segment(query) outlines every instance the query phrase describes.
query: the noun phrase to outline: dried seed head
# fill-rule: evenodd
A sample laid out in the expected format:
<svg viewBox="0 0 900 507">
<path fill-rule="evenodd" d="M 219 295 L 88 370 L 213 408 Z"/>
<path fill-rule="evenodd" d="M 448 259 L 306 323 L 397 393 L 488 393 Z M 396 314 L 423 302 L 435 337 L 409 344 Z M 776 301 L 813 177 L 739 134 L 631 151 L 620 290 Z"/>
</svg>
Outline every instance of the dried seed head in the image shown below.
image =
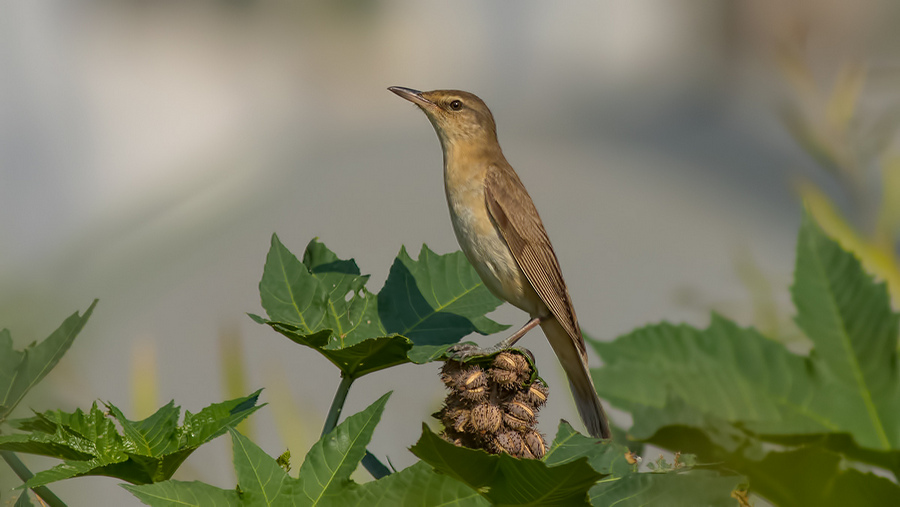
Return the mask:
<svg viewBox="0 0 900 507">
<path fill-rule="evenodd" d="M 542 407 L 546 402 L 548 397 L 549 391 L 548 387 L 540 380 L 537 380 L 530 385 L 525 393 L 527 400 L 533 407 L 538 408 Z"/>
<path fill-rule="evenodd" d="M 487 383 L 487 379 L 482 368 L 475 366 L 470 369 L 466 370 L 460 377 L 459 383 L 457 387 L 460 389 L 472 389 L 478 387 L 485 387 Z"/>
<path fill-rule="evenodd" d="M 441 380 L 449 387 L 454 386 L 457 382 L 462 370 L 462 365 L 458 362 L 450 360 L 445 361 L 440 371 L 441 373 Z"/>
<path fill-rule="evenodd" d="M 495 357 L 493 361 L 493 366 L 502 369 L 512 371 L 517 371 L 517 361 L 514 359 L 517 355 L 510 352 L 502 352 Z"/>
<path fill-rule="evenodd" d="M 485 387 L 475 387 L 477 388 L 463 390 L 458 393 L 463 398 L 470 401 L 479 402 L 484 401 L 488 398 L 489 392 Z"/>
<path fill-rule="evenodd" d="M 503 352 L 494 357 L 493 366 L 496 368 L 515 372 L 520 375 L 527 376 L 531 374 L 531 367 L 523 354 L 516 352 Z"/>
<path fill-rule="evenodd" d="M 530 425 L 528 421 L 519 418 L 507 413 L 503 413 L 503 423 L 509 428 L 513 430 L 520 431 L 525 431 L 530 429 Z"/>
<path fill-rule="evenodd" d="M 541 434 L 534 429 L 525 432 L 523 438 L 526 448 L 538 459 L 543 457 L 546 452 L 546 444 L 545 440 Z"/>
<path fill-rule="evenodd" d="M 469 420 L 469 426 L 475 431 L 481 433 L 492 433 L 497 431 L 500 427 L 502 420 L 501 412 L 498 406 L 488 403 L 482 403 L 472 408 Z"/>
<path fill-rule="evenodd" d="M 516 372 L 512 371 L 494 368 L 490 371 L 492 378 L 501 386 L 506 389 L 514 389 L 518 387 L 519 376 Z"/>
<path fill-rule="evenodd" d="M 505 405 L 504 408 L 508 413 L 514 416 L 518 419 L 525 421 L 529 424 L 533 424 L 535 421 L 535 415 L 534 410 L 525 404 L 517 401 L 513 401 Z"/>
<path fill-rule="evenodd" d="M 456 431 L 463 431 L 464 428 L 469 420 L 471 415 L 469 410 L 462 408 L 454 408 L 446 407 L 436 414 L 446 428 L 451 428 Z"/>
<path fill-rule="evenodd" d="M 495 357 L 492 363 L 493 368 L 491 370 L 492 377 L 499 383 L 507 388 L 518 387 L 531 376 L 531 368 L 524 356 L 520 353 L 506 352 L 502 352 Z"/>
<path fill-rule="evenodd" d="M 539 408 L 547 402 L 548 387 L 539 379 L 525 387 L 525 383 L 531 378 L 532 369 L 525 355 L 516 351 L 504 351 L 492 358 L 490 367 L 462 363 L 455 361 L 446 361 L 441 370 L 441 378 L 450 390 L 445 399 L 445 406 L 435 415 L 444 425 L 443 438 L 459 446 L 484 449 L 494 453 L 505 452 L 516 457 L 536 458 L 546 454 L 546 442 L 534 428 Z"/>
<path fill-rule="evenodd" d="M 505 431 L 496 435 L 494 439 L 491 440 L 490 444 L 491 450 L 495 453 L 505 452 L 510 455 L 516 457 L 521 457 L 525 446 L 522 438 L 517 432 L 511 431 Z"/>
</svg>

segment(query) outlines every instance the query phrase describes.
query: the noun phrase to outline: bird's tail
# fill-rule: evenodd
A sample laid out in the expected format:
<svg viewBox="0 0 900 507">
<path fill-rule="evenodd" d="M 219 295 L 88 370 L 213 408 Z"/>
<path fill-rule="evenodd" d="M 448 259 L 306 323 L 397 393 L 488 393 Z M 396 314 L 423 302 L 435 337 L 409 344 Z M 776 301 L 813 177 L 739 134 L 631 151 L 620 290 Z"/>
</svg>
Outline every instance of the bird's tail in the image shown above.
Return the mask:
<svg viewBox="0 0 900 507">
<path fill-rule="evenodd" d="M 608 420 L 589 373 L 586 357 L 581 352 L 575 341 L 554 317 L 541 321 L 541 326 L 560 362 L 568 378 L 573 395 L 581 418 L 591 436 L 597 438 L 610 439 L 611 435 Z"/>
</svg>

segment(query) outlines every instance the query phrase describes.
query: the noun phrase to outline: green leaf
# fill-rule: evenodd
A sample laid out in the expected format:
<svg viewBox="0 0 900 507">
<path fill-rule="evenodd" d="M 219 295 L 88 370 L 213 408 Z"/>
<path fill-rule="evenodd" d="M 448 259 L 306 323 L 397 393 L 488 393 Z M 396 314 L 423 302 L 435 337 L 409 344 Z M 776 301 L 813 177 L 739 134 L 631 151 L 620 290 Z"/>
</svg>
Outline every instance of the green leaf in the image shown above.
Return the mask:
<svg viewBox="0 0 900 507">
<path fill-rule="evenodd" d="M 350 474 L 355 470 L 366 451 L 366 447 L 370 441 L 375 428 L 382 415 L 384 408 L 391 393 L 387 393 L 361 412 L 350 416 L 333 430 L 325 435 L 311 448 L 299 470 L 298 483 L 296 487 L 297 495 L 309 501 L 311 505 L 317 505 L 325 497 L 336 494 L 340 489 L 348 485 Z"/>
<path fill-rule="evenodd" d="M 47 338 L 39 344 L 32 343 L 22 351 L 14 351 L 10 332 L 6 329 L 0 330 L 0 422 L 4 421 L 29 390 L 49 373 L 69 348 L 74 339 L 86 323 L 98 301 L 94 300 L 81 317 L 77 312 L 68 318 Z"/>
<path fill-rule="evenodd" d="M 885 478 L 845 467 L 840 455 L 814 446 L 787 452 L 774 452 L 758 463 L 748 462 L 747 469 L 752 476 L 754 489 L 777 505 L 784 507 L 797 506 L 838 507 L 852 505 L 900 505 L 900 486 Z"/>
<path fill-rule="evenodd" d="M 309 335 L 304 333 L 296 327 L 282 323 L 269 321 L 254 315 L 250 315 L 255 321 L 268 325 L 278 332 L 296 343 L 315 349 L 340 369 L 345 377 L 358 378 L 364 375 L 410 361 L 407 354 L 413 346 L 407 338 L 397 335 L 367 339 L 356 344 L 343 348 L 339 345 L 329 341 L 330 330 Z"/>
<path fill-rule="evenodd" d="M 606 475 L 623 476 L 635 471 L 637 466 L 627 463 L 625 455 L 629 452 L 627 448 L 614 443 L 608 440 L 603 440 L 587 437 L 577 432 L 566 421 L 560 421 L 557 434 L 543 459 L 548 466 L 554 466 L 575 461 L 583 457 L 587 458 L 590 466 L 599 473 Z"/>
<path fill-rule="evenodd" d="M 833 387 L 842 391 L 842 410 L 849 415 L 840 426 L 853 429 L 854 435 L 863 446 L 885 449 L 900 447 L 900 393 L 897 368 L 898 315 L 891 311 L 889 296 L 885 284 L 877 284 L 863 270 L 858 260 L 828 236 L 806 215 L 798 241 L 795 280 L 792 293 L 798 312 L 796 322 L 814 343 L 816 355 L 839 382 Z"/>
<path fill-rule="evenodd" d="M 147 504 L 164 506 L 179 505 L 217 506 L 222 505 L 259 506 L 293 506 L 344 505 L 338 499 L 364 498 L 377 491 L 391 497 L 400 492 L 385 492 L 383 486 L 366 486 L 362 488 L 348 479 L 362 458 L 391 393 L 387 393 L 364 410 L 347 418 L 331 432 L 323 436 L 309 451 L 296 479 L 289 476 L 277 459 L 270 457 L 254 443 L 231 428 L 235 468 L 238 481 L 239 494 L 204 484 L 167 481 L 151 485 L 127 486 L 128 490 Z M 433 498 L 431 494 L 422 494 L 411 498 Z M 412 478 L 408 474 L 404 480 L 395 482 L 402 485 Z M 443 485 L 444 491 L 455 491 L 447 485 Z M 439 480 L 434 484 L 441 485 Z"/>
<path fill-rule="evenodd" d="M 589 495 L 593 505 L 639 506 L 651 505 L 668 506 L 732 506 L 736 504 L 729 494 L 745 479 L 737 476 L 722 476 L 712 471 L 690 470 L 686 467 L 662 473 L 637 473 L 637 465 L 630 465 L 625 458 L 628 448 L 608 441 L 598 440 L 578 434 L 567 422 L 561 421 L 557 435 L 543 460 L 551 466 L 576 460 L 584 456 L 595 470 L 608 476 L 591 488 Z"/>
<path fill-rule="evenodd" d="M 230 432 L 232 437 L 235 468 L 241 493 L 241 503 L 245 505 L 263 506 L 284 505 L 291 505 L 288 498 L 291 494 L 291 479 L 281 466 L 251 441 L 232 428 Z"/>
<path fill-rule="evenodd" d="M 33 507 L 33 503 L 29 500 L 29 490 L 25 489 L 20 495 L 13 507 Z"/>
<path fill-rule="evenodd" d="M 378 294 L 379 314 L 386 330 L 409 338 L 417 345 L 440 345 L 454 343 L 474 331 L 484 335 L 495 333 L 508 328 L 489 319 L 484 315 L 503 303 L 490 293 L 461 251 L 439 256 L 423 245 L 417 261 L 412 260 L 403 247 L 393 264 L 384 287 Z"/>
<path fill-rule="evenodd" d="M 850 467 L 850 463 L 840 454 L 813 443 L 799 448 L 782 451 L 770 452 L 771 446 L 761 447 L 760 442 L 748 441 L 738 448 L 727 450 L 710 441 L 706 432 L 695 428 L 668 426 L 659 431 L 651 440 L 653 444 L 668 448 L 688 448 L 712 462 L 722 462 L 729 470 L 746 475 L 749 479 L 752 491 L 781 507 L 802 507 L 812 505 L 820 507 L 896 505 L 900 487 L 887 479 L 868 473 L 863 473 Z"/>
<path fill-rule="evenodd" d="M 295 324 L 302 332 L 311 333 L 319 329 L 325 316 L 327 293 L 325 286 L 280 242 L 277 236 L 273 234 L 262 277 L 259 286 L 262 305 L 272 321 Z"/>
<path fill-rule="evenodd" d="M 611 481 L 602 481 L 592 488 L 589 492 L 591 503 L 596 506 L 637 507 L 651 506 L 666 507 L 737 507 L 737 503 L 730 493 L 740 486 L 743 478 L 735 476 L 723 476 L 708 470 L 692 470 L 684 473 L 636 473 Z"/>
<path fill-rule="evenodd" d="M 24 486 L 33 487 L 68 478 L 85 475 L 101 475 L 114 477 L 136 484 L 157 482 L 169 479 L 185 459 L 200 445 L 222 434 L 231 425 L 236 424 L 261 407 L 256 405 L 260 390 L 249 396 L 212 405 L 195 415 L 187 411 L 183 427 L 177 425 L 180 409 L 171 402 L 143 421 L 129 421 L 116 406 L 107 403 L 111 418 L 94 403 L 87 414 L 79 409 L 72 413 L 53 411 L 37 414 L 32 418 L 13 421 L 13 427 L 31 433 L 0 436 L 0 449 L 46 455 L 66 460 L 62 464 L 36 474 Z M 122 434 L 118 432 L 113 418 L 122 426 Z"/>
<path fill-rule="evenodd" d="M 380 507 L 404 506 L 485 507 L 491 504 L 474 490 L 462 483 L 443 474 L 438 473 L 427 463 L 421 461 L 401 471 L 389 475 L 379 480 L 357 485 L 350 485 L 339 494 L 329 500 L 328 504 L 337 506 Z"/>
<path fill-rule="evenodd" d="M 595 482 L 603 476 L 592 468 L 584 458 L 550 467 L 540 460 L 516 459 L 506 454 L 490 455 L 484 451 L 462 448 L 445 441 L 431 431 L 423 423 L 423 433 L 419 441 L 410 449 L 414 454 L 437 470 L 461 482 L 478 491 L 493 504 L 512 505 L 588 505 L 587 492 Z"/>
<path fill-rule="evenodd" d="M 354 260 L 339 260 L 336 255 L 316 240 L 310 241 L 302 263 L 273 235 L 260 286 L 261 302 L 271 322 L 290 326 L 296 330 L 296 334 L 306 340 L 313 338 L 335 349 L 349 347 L 366 339 L 392 334 L 385 332 L 378 317 L 377 297 L 364 289 L 369 275 L 361 276 Z"/>
<path fill-rule="evenodd" d="M 600 394 L 632 414 L 631 436 L 664 448 L 692 452 L 721 468 L 747 474 L 754 491 L 780 505 L 889 505 L 896 502 L 896 483 L 849 468 L 851 461 L 863 461 L 900 474 L 900 379 L 897 367 L 898 315 L 891 310 L 887 289 L 863 271 L 858 260 L 825 235 L 808 216 L 800 230 L 793 297 L 798 310 L 797 323 L 815 346 L 808 356 L 797 355 L 751 329 L 742 328 L 716 315 L 707 329 L 661 324 L 642 328 L 611 343 L 591 342 L 606 364 L 592 373 Z"/>
<path fill-rule="evenodd" d="M 186 506 L 199 507 L 228 507 L 241 505 L 238 494 L 235 490 L 225 490 L 197 481 L 188 482 L 171 480 L 153 484 L 137 485 L 122 484 L 121 486 L 130 492 L 144 504 L 156 507 L 182 507 Z"/>
<path fill-rule="evenodd" d="M 338 342 L 331 346 L 344 348 L 369 338 L 386 334 L 378 316 L 377 297 L 366 290 L 365 285 L 368 280 L 368 275 L 362 276 L 354 260 L 341 260 L 323 244 L 314 239 L 308 245 L 304 255 L 303 263 L 310 272 L 327 290 L 327 302 L 325 318 L 320 327 L 331 329 Z"/>
<path fill-rule="evenodd" d="M 780 343 L 769 340 L 754 330 L 740 327 L 714 314 L 710 326 L 704 330 L 664 323 L 639 329 L 612 342 L 588 341 L 605 361 L 603 369 L 591 370 L 599 394 L 628 409 L 642 406 L 665 408 L 672 397 L 683 401 L 693 410 L 726 421 L 737 421 L 762 433 L 796 434 L 838 431 L 841 427 L 842 409 L 809 359 L 789 353 Z M 637 438 L 647 437 L 668 421 L 642 419 L 638 424 L 642 429 Z"/>
<path fill-rule="evenodd" d="M 418 351 L 413 345 L 452 344 L 473 331 L 485 334 L 507 328 L 483 316 L 501 304 L 484 286 L 461 252 L 438 256 L 424 246 L 419 261 L 414 261 L 402 250 L 395 261 L 385 286 L 376 297 L 365 288 L 369 275 L 362 275 L 354 260 L 344 260 L 315 239 L 308 244 L 301 263 L 274 235 L 260 286 L 261 300 L 269 318 L 250 315 L 256 322 L 267 325 L 295 342 L 312 348 L 323 354 L 348 377 L 355 378 L 412 360 L 419 362 L 434 359 L 430 351 Z"/>
</svg>

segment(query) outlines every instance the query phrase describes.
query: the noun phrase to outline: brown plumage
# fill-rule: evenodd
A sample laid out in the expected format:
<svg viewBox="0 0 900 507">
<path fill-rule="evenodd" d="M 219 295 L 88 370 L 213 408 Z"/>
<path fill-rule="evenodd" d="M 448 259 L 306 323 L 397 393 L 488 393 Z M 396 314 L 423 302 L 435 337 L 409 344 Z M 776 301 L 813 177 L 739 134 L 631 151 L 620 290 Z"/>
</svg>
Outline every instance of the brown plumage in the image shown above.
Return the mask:
<svg viewBox="0 0 900 507">
<path fill-rule="evenodd" d="M 432 123 L 441 142 L 444 159 L 445 189 L 454 230 L 461 248 L 488 288 L 498 297 L 527 312 L 532 319 L 521 329 L 491 349 L 459 350 L 464 355 L 487 353 L 511 346 L 529 330 L 540 324 L 566 373 L 581 417 L 592 437 L 610 438 L 608 422 L 588 371 L 586 350 L 574 308 L 556 256 L 539 215 L 526 189 L 500 149 L 493 116 L 483 101 L 471 93 L 455 90 L 439 90 L 424 92 L 393 86 L 391 91 L 419 106 Z"/>
</svg>

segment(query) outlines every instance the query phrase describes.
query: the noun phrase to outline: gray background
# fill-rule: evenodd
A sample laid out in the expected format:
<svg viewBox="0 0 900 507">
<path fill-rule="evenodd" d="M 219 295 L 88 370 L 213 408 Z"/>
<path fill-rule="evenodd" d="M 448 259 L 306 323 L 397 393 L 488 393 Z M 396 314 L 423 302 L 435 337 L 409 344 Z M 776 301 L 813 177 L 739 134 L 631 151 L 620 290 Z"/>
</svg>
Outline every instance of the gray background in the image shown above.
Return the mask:
<svg viewBox="0 0 900 507">
<path fill-rule="evenodd" d="M 898 4 L 872 1 L 827 2 L 639 0 L 580 2 L 219 1 L 198 3 L 66 0 L 36 2 L 12 0 L 0 4 L 0 325 L 10 328 L 19 347 L 46 336 L 69 314 L 101 299 L 93 317 L 67 356 L 18 410 L 87 407 L 96 399 L 112 401 L 135 418 L 146 416 L 133 402 L 138 378 L 156 387 L 159 405 L 171 399 L 192 412 L 225 398 L 221 353 L 223 335 L 236 340 L 247 369 L 246 392 L 266 386 L 261 400 L 272 403 L 253 416 L 252 437 L 272 456 L 290 446 L 297 464 L 317 437 L 339 378 L 327 360 L 250 321 L 244 312 L 260 313 L 257 285 L 273 231 L 297 254 L 316 235 L 342 257 L 354 257 L 377 291 L 401 245 L 416 253 L 423 242 L 439 253 L 457 250 L 443 196 L 440 144 L 423 114 L 385 89 L 392 84 L 420 89 L 459 88 L 479 94 L 494 111 L 504 152 L 531 192 L 553 240 L 585 331 L 606 340 L 648 323 L 669 320 L 705 325 L 712 307 L 749 325 L 750 297 L 735 271 L 736 264 L 751 258 L 774 286 L 786 314 L 795 235 L 802 209 L 791 185 L 800 175 L 831 184 L 782 127 L 775 106 L 791 97 L 774 58 L 779 43 L 807 32 L 808 61 L 826 90 L 843 63 L 865 60 L 875 71 L 896 65 Z M 352 389 L 344 414 L 354 413 L 388 390 L 396 391 L 369 449 L 401 468 L 415 461 L 407 449 L 444 395 L 433 366 L 406 365 L 367 377 Z M 535 352 L 555 395 L 542 415 L 542 428 L 552 435 L 560 417 L 581 425 L 549 347 L 538 330 L 521 342 Z M 222 438 L 196 452 L 175 478 L 234 486 L 228 439 Z M 110 478 L 86 478 L 57 483 L 52 488 L 73 506 L 138 504 Z M 527 316 L 503 306 L 494 320 L 520 326 Z M 36 471 L 56 461 L 25 457 Z M 2 465 L 0 487 L 17 484 Z M 627 415 L 614 413 L 617 423 L 628 425 Z M 0 491 L 0 504 L 13 498 Z"/>
</svg>

